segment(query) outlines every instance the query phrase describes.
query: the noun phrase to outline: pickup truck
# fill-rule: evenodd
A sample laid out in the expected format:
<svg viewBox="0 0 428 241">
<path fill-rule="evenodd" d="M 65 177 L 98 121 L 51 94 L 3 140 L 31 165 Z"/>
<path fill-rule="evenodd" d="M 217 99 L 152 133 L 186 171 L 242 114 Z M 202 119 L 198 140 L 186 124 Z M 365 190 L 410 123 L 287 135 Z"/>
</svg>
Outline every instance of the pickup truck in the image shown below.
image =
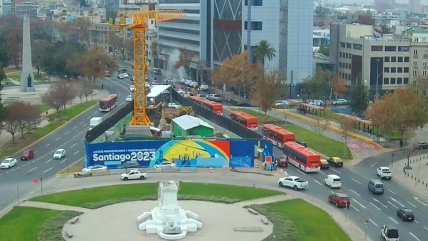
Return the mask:
<svg viewBox="0 0 428 241">
<path fill-rule="evenodd" d="M 391 180 L 392 176 L 392 174 L 389 168 L 390 167 L 379 167 L 377 170 L 377 177 L 378 175 L 380 179 L 386 179 Z"/>
<path fill-rule="evenodd" d="M 128 172 L 124 173 L 121 174 L 121 180 L 143 180 L 147 178 L 147 173 L 144 173 L 134 169 L 135 170 L 129 170 Z"/>
<path fill-rule="evenodd" d="M 286 176 L 288 177 L 283 177 L 279 179 L 278 183 L 280 187 L 287 187 L 292 188 L 295 190 L 302 190 L 308 187 L 308 181 L 301 180 L 300 177 L 294 176 Z"/>
<path fill-rule="evenodd" d="M 383 239 L 383 240 L 388 241 L 399 241 L 399 233 L 397 228 L 393 228 L 386 226 L 388 225 L 383 225 L 383 227 L 381 229 L 381 235 Z"/>
</svg>

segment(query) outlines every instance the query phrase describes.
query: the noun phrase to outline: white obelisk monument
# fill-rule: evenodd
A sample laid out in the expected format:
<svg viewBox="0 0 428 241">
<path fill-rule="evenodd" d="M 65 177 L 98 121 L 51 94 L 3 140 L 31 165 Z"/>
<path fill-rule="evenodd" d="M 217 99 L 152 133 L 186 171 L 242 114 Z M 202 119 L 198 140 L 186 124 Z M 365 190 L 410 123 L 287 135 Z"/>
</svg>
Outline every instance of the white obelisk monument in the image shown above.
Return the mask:
<svg viewBox="0 0 428 241">
<path fill-rule="evenodd" d="M 31 43 L 30 36 L 30 22 L 28 14 L 24 15 L 23 24 L 23 37 L 22 58 L 22 62 L 21 85 L 21 91 L 24 92 L 33 92 L 35 91 L 34 82 L 34 75 L 32 69 Z"/>
</svg>

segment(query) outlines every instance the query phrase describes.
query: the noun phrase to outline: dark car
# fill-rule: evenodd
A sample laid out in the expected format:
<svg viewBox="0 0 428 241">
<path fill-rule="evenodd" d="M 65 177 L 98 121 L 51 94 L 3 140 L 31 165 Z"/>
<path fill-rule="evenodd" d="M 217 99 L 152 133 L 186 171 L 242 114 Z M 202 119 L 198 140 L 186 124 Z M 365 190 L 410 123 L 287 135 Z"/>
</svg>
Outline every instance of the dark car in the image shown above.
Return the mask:
<svg viewBox="0 0 428 241">
<path fill-rule="evenodd" d="M 345 194 L 341 193 L 331 193 L 333 194 L 329 195 L 328 200 L 331 204 L 332 203 L 336 205 L 336 207 L 344 207 L 349 208 L 351 204 L 351 202 L 349 196 Z"/>
<path fill-rule="evenodd" d="M 406 208 L 401 208 L 397 210 L 397 215 L 401 220 L 406 221 L 413 222 L 415 218 L 414 212 L 410 209 Z"/>
<path fill-rule="evenodd" d="M 334 166 L 337 167 L 343 167 L 343 161 L 338 157 L 331 157 L 327 159 L 327 160 L 329 164 Z"/>
<path fill-rule="evenodd" d="M 423 141 L 419 141 L 421 142 L 417 142 L 414 146 L 414 149 L 417 150 L 428 149 L 428 143 Z"/>
<path fill-rule="evenodd" d="M 275 158 L 275 160 L 278 168 L 279 167 L 286 167 L 288 166 L 288 162 L 286 158 L 284 157 L 279 157 Z"/>
<path fill-rule="evenodd" d="M 34 158 L 34 151 L 30 149 L 26 149 L 28 150 L 24 150 L 20 157 L 20 159 L 24 161 L 29 160 Z"/>
</svg>

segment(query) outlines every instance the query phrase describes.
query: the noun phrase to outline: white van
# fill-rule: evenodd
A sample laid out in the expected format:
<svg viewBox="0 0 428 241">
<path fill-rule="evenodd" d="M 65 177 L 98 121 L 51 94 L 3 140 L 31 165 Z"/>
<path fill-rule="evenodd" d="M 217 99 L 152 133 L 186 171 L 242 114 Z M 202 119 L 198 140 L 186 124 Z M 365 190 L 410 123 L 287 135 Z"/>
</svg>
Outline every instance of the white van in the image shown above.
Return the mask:
<svg viewBox="0 0 428 241">
<path fill-rule="evenodd" d="M 330 174 L 325 177 L 325 184 L 331 188 L 341 188 L 341 183 L 342 185 L 341 178 L 339 176 L 332 174 Z"/>
</svg>

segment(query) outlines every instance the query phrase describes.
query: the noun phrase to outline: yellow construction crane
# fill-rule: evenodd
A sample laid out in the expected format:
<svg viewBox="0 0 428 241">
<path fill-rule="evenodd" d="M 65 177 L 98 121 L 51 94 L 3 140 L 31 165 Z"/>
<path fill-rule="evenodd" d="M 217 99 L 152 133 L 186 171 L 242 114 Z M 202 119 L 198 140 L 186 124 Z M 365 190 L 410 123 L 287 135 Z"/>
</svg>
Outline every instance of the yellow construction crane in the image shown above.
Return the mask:
<svg viewBox="0 0 428 241">
<path fill-rule="evenodd" d="M 147 72 L 145 47 L 146 41 L 146 30 L 156 30 L 156 23 L 160 22 L 164 22 L 180 18 L 185 15 L 182 10 L 158 10 L 156 11 L 151 11 L 133 12 L 129 13 L 131 19 L 130 23 L 125 19 L 120 19 L 117 23 L 113 23 L 114 26 L 125 26 L 133 29 L 134 58 L 133 62 L 134 88 L 134 114 L 130 124 L 133 125 L 146 126 L 150 125 L 150 120 L 146 111 L 146 101 L 145 78 L 146 70 Z"/>
</svg>

